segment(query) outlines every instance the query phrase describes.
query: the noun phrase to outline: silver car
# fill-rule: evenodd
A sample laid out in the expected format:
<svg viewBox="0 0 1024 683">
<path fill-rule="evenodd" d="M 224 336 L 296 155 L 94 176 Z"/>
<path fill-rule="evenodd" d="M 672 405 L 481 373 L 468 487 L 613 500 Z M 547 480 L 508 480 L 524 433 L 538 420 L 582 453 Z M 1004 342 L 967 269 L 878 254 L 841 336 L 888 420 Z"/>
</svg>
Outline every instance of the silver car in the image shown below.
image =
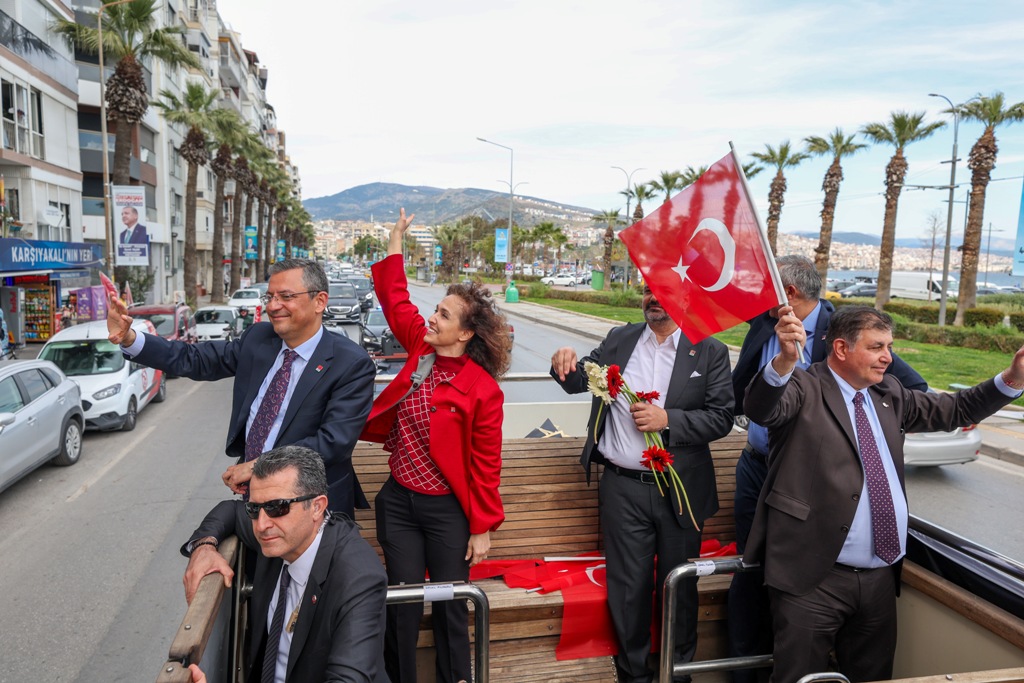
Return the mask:
<svg viewBox="0 0 1024 683">
<path fill-rule="evenodd" d="M 0 490 L 5 489 L 30 472 L 47 462 L 62 466 L 74 465 L 81 455 L 84 420 L 79 387 L 51 362 L 40 360 L 21 360 L 0 364 L 0 454 Z"/>
</svg>

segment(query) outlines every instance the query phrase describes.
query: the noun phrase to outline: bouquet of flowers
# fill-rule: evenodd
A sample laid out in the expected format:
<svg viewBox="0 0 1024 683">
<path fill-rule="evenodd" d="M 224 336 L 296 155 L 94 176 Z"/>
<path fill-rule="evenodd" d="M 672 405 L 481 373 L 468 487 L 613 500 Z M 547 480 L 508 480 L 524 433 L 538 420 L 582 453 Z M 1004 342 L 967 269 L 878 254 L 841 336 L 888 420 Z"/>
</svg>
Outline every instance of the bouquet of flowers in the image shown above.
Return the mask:
<svg viewBox="0 0 1024 683">
<path fill-rule="evenodd" d="M 679 505 L 679 514 L 682 514 L 684 503 L 694 526 L 699 531 L 699 526 L 695 519 L 685 488 L 678 474 L 672 466 L 673 456 L 664 447 L 663 441 L 659 432 L 643 432 L 647 447 L 643 452 L 641 460 L 642 464 L 652 471 L 660 494 L 665 497 L 667 491 L 674 491 Z M 635 392 L 624 382 L 619 365 L 602 366 L 589 361 L 583 365 L 588 379 L 588 390 L 602 401 L 594 426 L 594 439 L 597 444 L 597 426 L 604 406 L 609 405 L 622 394 L 631 405 L 639 402 L 652 402 L 661 397 L 657 391 L 647 392 Z"/>
</svg>

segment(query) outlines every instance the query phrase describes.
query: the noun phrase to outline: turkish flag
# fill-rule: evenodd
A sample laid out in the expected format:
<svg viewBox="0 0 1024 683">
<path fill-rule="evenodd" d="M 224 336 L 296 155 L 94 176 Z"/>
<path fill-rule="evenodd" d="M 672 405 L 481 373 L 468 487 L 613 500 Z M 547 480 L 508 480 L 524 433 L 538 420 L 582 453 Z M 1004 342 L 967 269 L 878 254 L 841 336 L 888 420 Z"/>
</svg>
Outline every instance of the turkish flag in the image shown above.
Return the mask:
<svg viewBox="0 0 1024 683">
<path fill-rule="evenodd" d="M 642 220 L 621 232 L 620 236 L 655 297 L 691 342 L 696 343 L 711 335 L 753 318 L 783 302 L 783 292 L 777 290 L 773 278 L 775 264 L 759 226 L 733 154 L 729 154 L 717 162 L 698 180 Z"/>
</svg>

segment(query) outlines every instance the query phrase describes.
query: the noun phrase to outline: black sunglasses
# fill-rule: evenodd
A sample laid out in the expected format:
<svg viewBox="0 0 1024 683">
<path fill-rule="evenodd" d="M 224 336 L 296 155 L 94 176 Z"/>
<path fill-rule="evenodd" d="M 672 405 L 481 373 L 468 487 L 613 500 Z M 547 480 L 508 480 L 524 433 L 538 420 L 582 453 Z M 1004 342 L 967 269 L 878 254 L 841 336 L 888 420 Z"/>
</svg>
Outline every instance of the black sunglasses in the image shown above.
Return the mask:
<svg viewBox="0 0 1024 683">
<path fill-rule="evenodd" d="M 248 517 L 253 520 L 257 520 L 261 509 L 265 511 L 268 517 L 273 518 L 281 517 L 288 514 L 292 503 L 308 501 L 316 497 L 319 494 L 310 494 L 290 499 L 278 499 L 260 503 L 245 502 L 245 511 Z"/>
</svg>

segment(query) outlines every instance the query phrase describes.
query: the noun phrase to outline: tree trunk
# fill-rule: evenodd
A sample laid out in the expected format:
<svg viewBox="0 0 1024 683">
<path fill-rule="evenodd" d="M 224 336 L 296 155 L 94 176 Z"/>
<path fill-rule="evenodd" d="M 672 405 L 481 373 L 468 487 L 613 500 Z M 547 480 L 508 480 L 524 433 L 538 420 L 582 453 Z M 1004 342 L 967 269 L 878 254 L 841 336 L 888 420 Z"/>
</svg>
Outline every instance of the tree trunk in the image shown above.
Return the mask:
<svg viewBox="0 0 1024 683">
<path fill-rule="evenodd" d="M 128 185 L 130 181 L 130 164 L 132 148 L 132 133 L 134 125 L 118 119 L 115 123 L 115 145 L 111 175 L 111 182 L 115 185 Z"/>
<path fill-rule="evenodd" d="M 977 279 L 987 186 L 994 166 L 998 149 L 993 128 L 988 127 L 973 147 L 969 156 L 969 166 L 972 170 L 972 188 L 970 197 L 968 219 L 962 248 L 959 292 L 957 300 L 957 308 L 953 325 L 963 326 L 966 311 L 976 305 Z"/>
<path fill-rule="evenodd" d="M 225 179 L 218 175 L 215 182 L 214 219 L 214 229 L 212 247 L 212 258 L 215 276 L 211 283 L 211 304 L 222 304 L 226 301 L 224 292 L 223 263 L 225 253 L 224 238 L 224 223 L 223 208 Z"/>
<path fill-rule="evenodd" d="M 263 273 L 265 274 L 273 262 L 272 241 L 273 230 L 276 220 L 276 208 L 271 205 L 267 218 L 265 229 L 261 237 L 261 250 L 263 266 Z"/>
<path fill-rule="evenodd" d="M 835 211 L 840 185 L 843 178 L 842 168 L 837 156 L 826 173 L 823 183 L 823 189 L 825 193 L 823 208 L 821 214 L 822 222 L 819 239 L 819 244 L 815 251 L 815 266 L 823 285 L 826 283 L 829 263 Z"/>
<path fill-rule="evenodd" d="M 196 224 L 198 164 L 189 163 L 187 167 L 187 178 L 185 204 L 185 233 L 184 256 L 184 284 L 186 300 L 189 305 L 196 308 L 198 294 L 197 289 L 197 261 Z"/>
<path fill-rule="evenodd" d="M 881 311 L 890 299 L 891 281 L 898 203 L 908 165 L 901 148 L 897 150 L 887 166 L 886 175 L 886 201 L 880 249 L 880 259 L 875 308 Z"/>
<path fill-rule="evenodd" d="M 240 288 L 241 261 L 241 230 L 242 196 L 241 183 L 236 180 L 236 193 L 233 198 L 231 251 L 230 286 L 232 292 Z"/>
<path fill-rule="evenodd" d="M 268 219 L 268 210 L 266 200 L 261 200 L 260 205 L 259 212 L 257 216 L 257 239 L 256 260 L 254 264 L 255 270 L 254 276 L 257 281 L 262 281 L 266 278 L 265 264 L 262 245 L 266 231 L 266 223 Z"/>
<path fill-rule="evenodd" d="M 609 290 L 611 285 L 612 251 L 615 236 L 613 225 L 609 224 L 607 228 L 603 239 L 604 247 L 603 263 L 604 273 L 604 290 Z"/>
<path fill-rule="evenodd" d="M 778 228 L 787 184 L 783 173 L 780 169 L 771 183 L 769 194 L 769 206 L 767 222 L 767 235 L 769 243 L 773 256 L 777 254 L 777 242 Z"/>
</svg>

